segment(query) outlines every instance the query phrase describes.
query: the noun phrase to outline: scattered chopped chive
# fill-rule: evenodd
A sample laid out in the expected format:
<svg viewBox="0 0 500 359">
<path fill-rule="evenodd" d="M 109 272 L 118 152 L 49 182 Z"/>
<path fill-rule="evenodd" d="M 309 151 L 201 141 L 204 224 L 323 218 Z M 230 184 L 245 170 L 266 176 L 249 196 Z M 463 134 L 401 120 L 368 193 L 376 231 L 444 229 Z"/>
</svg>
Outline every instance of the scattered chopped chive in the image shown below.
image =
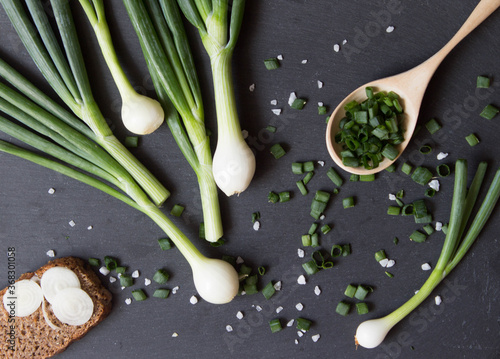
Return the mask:
<svg viewBox="0 0 500 359">
<path fill-rule="evenodd" d="M 350 180 L 351 182 L 355 182 L 359 181 L 360 176 L 356 174 L 351 174 L 350 176 Z"/>
<path fill-rule="evenodd" d="M 178 204 L 175 204 L 170 213 L 174 216 L 176 217 L 180 217 L 182 214 L 184 210 L 184 207 Z"/>
<path fill-rule="evenodd" d="M 425 155 L 432 153 L 432 147 L 428 145 L 426 145 L 422 146 L 419 150 L 419 152 Z"/>
<path fill-rule="evenodd" d="M 215 248 L 219 247 L 225 244 L 225 240 L 223 238 L 219 238 L 218 240 L 214 242 L 210 242 L 210 246 L 214 247 Z"/>
<path fill-rule="evenodd" d="M 431 135 L 435 133 L 443 127 L 438 123 L 436 119 L 432 118 L 432 119 L 425 123 L 425 127 L 426 127 L 428 131 Z"/>
<path fill-rule="evenodd" d="M 401 208 L 396 206 L 389 206 L 387 212 L 388 215 L 396 215 L 396 216 L 400 214 Z"/>
<path fill-rule="evenodd" d="M 349 313 L 351 306 L 351 304 L 347 302 L 343 301 L 342 301 L 338 303 L 336 309 L 336 313 L 341 314 L 339 315 L 345 316 Z"/>
<path fill-rule="evenodd" d="M 311 260 L 302 264 L 302 266 L 307 275 L 312 275 L 318 272 L 319 270 L 317 263 L 314 259 L 311 259 Z"/>
<path fill-rule="evenodd" d="M 312 223 L 308 232 L 308 234 L 310 234 L 311 235 L 315 233 L 319 225 L 318 223 Z"/>
<path fill-rule="evenodd" d="M 310 320 L 303 318 L 300 317 L 296 319 L 296 329 L 303 331 L 308 331 L 310 328 L 312 323 Z"/>
<path fill-rule="evenodd" d="M 302 181 L 305 184 L 303 185 L 307 185 L 310 180 L 311 180 L 314 175 L 314 171 L 309 171 L 311 172 L 308 172 L 305 176 Z"/>
<path fill-rule="evenodd" d="M 404 203 L 401 199 L 397 198 L 395 200 L 398 205 L 398 206 L 402 208 L 404 205 Z"/>
<path fill-rule="evenodd" d="M 306 247 L 309 246 L 311 246 L 312 242 L 311 235 L 307 234 L 306 235 L 302 235 L 301 240 L 302 238 L 302 245 Z"/>
<path fill-rule="evenodd" d="M 417 218 L 421 218 L 428 214 L 428 211 L 424 200 L 422 199 L 421 199 L 413 202 L 414 210 L 414 216 Z"/>
<path fill-rule="evenodd" d="M 272 192 L 269 192 L 268 197 L 268 202 L 272 203 L 276 203 L 278 202 L 280 198 L 279 195 L 274 192 L 270 191 Z"/>
<path fill-rule="evenodd" d="M 429 213 L 421 217 L 416 217 L 415 215 L 415 223 L 417 223 L 422 224 L 431 223 L 433 219 L 432 220 L 432 215 Z"/>
<path fill-rule="evenodd" d="M 399 239 L 396 237 L 394 237 L 393 242 L 396 246 L 399 242 Z"/>
<path fill-rule="evenodd" d="M 118 274 L 124 274 L 126 271 L 127 267 L 123 266 L 118 266 L 115 268 L 115 272 Z"/>
<path fill-rule="evenodd" d="M 329 199 L 330 199 L 330 195 L 329 193 L 324 191 L 319 190 L 317 191 L 316 191 L 314 199 L 320 202 L 324 203 L 328 203 Z"/>
<path fill-rule="evenodd" d="M 272 333 L 274 333 L 278 332 L 282 330 L 282 326 L 280 320 L 277 318 L 269 321 L 269 325 Z"/>
<path fill-rule="evenodd" d="M 256 285 L 258 282 L 258 277 L 255 273 L 255 275 L 251 275 L 249 276 L 245 279 L 245 283 L 249 285 Z"/>
<path fill-rule="evenodd" d="M 155 290 L 153 294 L 153 297 L 163 299 L 169 298 L 168 297 L 170 293 L 170 290 L 168 289 L 163 288 L 159 288 Z"/>
<path fill-rule="evenodd" d="M 436 194 L 436 190 L 432 188 L 427 188 L 424 194 L 427 197 L 431 198 Z"/>
<path fill-rule="evenodd" d="M 282 144 L 277 143 L 270 147 L 270 153 L 276 158 L 274 159 L 278 159 L 282 157 L 286 154 L 286 152 L 281 145 Z"/>
<path fill-rule="evenodd" d="M 258 220 L 260 219 L 260 212 L 255 212 L 253 213 L 252 214 L 252 223 L 254 223 Z"/>
<path fill-rule="evenodd" d="M 354 197 L 351 196 L 351 197 L 344 198 L 342 202 L 343 203 L 343 207 L 344 209 L 354 207 Z"/>
<path fill-rule="evenodd" d="M 404 162 L 401 168 L 401 171 L 407 175 L 410 175 L 412 171 L 413 167 L 413 166 L 405 162 L 405 164 Z"/>
<path fill-rule="evenodd" d="M 389 143 L 387 144 L 386 144 L 382 150 L 382 155 L 392 161 L 396 159 L 396 158 L 399 154 L 399 152 L 394 146 Z"/>
<path fill-rule="evenodd" d="M 266 127 L 266 130 L 272 133 L 275 133 L 277 129 L 275 126 L 270 125 Z"/>
<path fill-rule="evenodd" d="M 344 293 L 347 297 L 353 298 L 357 288 L 358 287 L 352 284 L 349 284 L 346 289 Z"/>
<path fill-rule="evenodd" d="M 123 287 L 129 287 L 133 285 L 134 284 L 134 280 L 130 275 L 122 274 L 119 279 L 120 281 L 120 285 Z"/>
<path fill-rule="evenodd" d="M 498 108 L 491 104 L 489 104 L 484 108 L 480 114 L 480 116 L 486 119 L 490 120 L 494 118 L 500 111 Z"/>
<path fill-rule="evenodd" d="M 225 261 L 234 266 L 236 266 L 236 257 L 228 255 L 222 255 L 221 259 Z M 240 272 L 241 274 L 241 271 Z"/>
<path fill-rule="evenodd" d="M 386 168 L 386 171 L 391 173 L 395 172 L 396 168 L 396 166 L 394 163 L 392 164 Z"/>
<path fill-rule="evenodd" d="M 330 167 L 328 171 L 327 170 L 327 175 L 334 184 L 339 187 L 342 186 L 343 182 L 343 180 L 340 176 L 334 169 L 335 168 Z"/>
<path fill-rule="evenodd" d="M 277 58 L 273 57 L 274 58 L 271 58 L 264 60 L 264 64 L 267 70 L 272 70 L 276 69 L 280 67 L 280 64 Z"/>
<path fill-rule="evenodd" d="M 250 284 L 246 283 L 243 285 L 243 289 L 247 295 L 255 294 L 258 293 L 257 285 L 255 284 Z"/>
<path fill-rule="evenodd" d="M 318 113 L 319 115 L 323 115 L 327 114 L 327 110 L 326 106 L 318 106 Z"/>
<path fill-rule="evenodd" d="M 343 252 L 343 247 L 340 245 L 333 245 L 331 251 L 331 256 L 335 258 L 341 256 Z"/>
<path fill-rule="evenodd" d="M 446 235 L 448 232 L 449 225 L 448 224 L 444 224 L 442 227 L 442 232 Z"/>
<path fill-rule="evenodd" d="M 366 95 L 368 99 L 372 99 L 374 96 L 373 88 L 371 87 L 366 87 L 365 90 Z"/>
<path fill-rule="evenodd" d="M 297 174 L 303 174 L 304 172 L 303 163 L 299 162 L 295 162 L 291 164 L 292 172 L 292 173 Z"/>
<path fill-rule="evenodd" d="M 96 258 L 89 258 L 88 261 L 91 266 L 100 266 L 100 260 Z"/>
<path fill-rule="evenodd" d="M 292 102 L 291 107 L 291 108 L 299 110 L 302 110 L 305 104 L 306 104 L 306 100 L 305 99 L 297 98 Z"/>
<path fill-rule="evenodd" d="M 343 245 L 342 246 L 342 256 L 346 256 L 351 254 L 351 245 L 349 244 L 345 244 Z"/>
<path fill-rule="evenodd" d="M 407 204 L 403 206 L 402 210 L 402 214 L 403 216 L 407 216 L 414 215 L 415 211 L 414 205 L 412 204 Z"/>
<path fill-rule="evenodd" d="M 279 193 L 279 202 L 288 202 L 290 199 L 290 192 L 288 191 L 284 191 Z"/>
<path fill-rule="evenodd" d="M 362 302 L 358 303 L 356 303 L 356 308 L 358 315 L 363 315 L 368 313 L 369 311 L 368 305 L 366 303 Z"/>
<path fill-rule="evenodd" d="M 339 189 L 338 188 L 334 188 L 332 192 L 334 194 L 338 194 L 339 193 Z"/>
<path fill-rule="evenodd" d="M 415 170 L 411 176 L 412 180 L 417 183 L 424 186 L 428 184 L 431 179 L 432 179 L 433 175 L 431 171 L 424 167 L 418 166 Z"/>
<path fill-rule="evenodd" d="M 359 159 L 354 157 L 343 157 L 342 160 L 343 165 L 349 167 L 359 167 Z"/>
<path fill-rule="evenodd" d="M 315 233 L 311 235 L 311 246 L 314 247 L 318 247 L 319 245 L 319 237 L 318 233 Z"/>
<path fill-rule="evenodd" d="M 161 238 L 157 240 L 161 250 L 168 250 L 172 248 L 174 246 L 169 238 Z"/>
<path fill-rule="evenodd" d="M 370 174 L 366 175 L 360 175 L 359 179 L 360 179 L 361 182 L 370 182 L 375 180 L 375 174 Z"/>
<path fill-rule="evenodd" d="M 386 254 L 384 250 L 380 250 L 375 253 L 375 258 L 377 262 L 381 262 L 380 261 L 387 258 Z"/>
<path fill-rule="evenodd" d="M 324 234 L 326 234 L 330 232 L 331 231 L 331 227 L 327 224 L 323 225 L 321 228 L 321 232 Z"/>
<path fill-rule="evenodd" d="M 258 270 L 259 275 L 263 276 L 266 272 L 266 268 L 264 266 L 260 266 L 259 265 Z"/>
<path fill-rule="evenodd" d="M 385 273 L 389 278 L 393 278 L 395 276 L 393 274 L 387 271 L 385 271 Z"/>
<path fill-rule="evenodd" d="M 489 88 L 490 84 L 490 80 L 488 77 L 484 76 L 479 76 L 477 77 L 476 86 L 478 88 Z"/>
<path fill-rule="evenodd" d="M 396 198 L 400 199 L 404 198 L 404 190 L 400 189 L 402 190 L 399 190 L 396 194 Z"/>
<path fill-rule="evenodd" d="M 105 256 L 104 259 L 105 265 L 108 270 L 114 270 L 118 266 L 117 261 L 116 259 L 110 256 Z"/>
<path fill-rule="evenodd" d="M 162 269 L 158 269 L 153 276 L 153 278 L 152 278 L 156 283 L 161 284 L 165 284 L 167 281 L 168 283 L 169 275 L 166 271 Z"/>
<path fill-rule="evenodd" d="M 451 174 L 451 170 L 448 165 L 444 164 L 441 164 L 437 166 L 436 169 L 437 174 L 441 177 L 445 177 Z"/>
<path fill-rule="evenodd" d="M 128 148 L 134 148 L 138 147 L 139 136 L 126 136 L 124 142 L 124 146 Z"/>
<path fill-rule="evenodd" d="M 137 301 L 142 301 L 147 299 L 147 297 L 145 293 L 144 293 L 142 289 L 135 289 L 137 290 L 133 290 L 132 293 L 133 298 Z"/>
<path fill-rule="evenodd" d="M 429 224 L 428 224 L 424 226 L 423 229 L 427 234 L 428 235 L 432 235 L 430 234 L 434 233 L 434 228 Z"/>
<path fill-rule="evenodd" d="M 274 295 L 276 291 L 272 282 L 271 281 L 262 289 L 262 293 L 266 299 L 269 299 Z"/>
<path fill-rule="evenodd" d="M 252 268 L 249 266 L 245 264 L 241 264 L 240 268 L 239 273 L 243 275 L 250 275 L 252 271 Z"/>
<path fill-rule="evenodd" d="M 474 133 L 472 133 L 465 137 L 465 138 L 468 143 L 471 147 L 475 146 L 479 143 L 479 139 L 477 137 Z"/>
<path fill-rule="evenodd" d="M 205 239 L 205 227 L 204 222 L 200 222 L 199 227 L 198 234 L 200 239 Z"/>
<path fill-rule="evenodd" d="M 427 237 L 427 235 L 417 230 L 416 230 L 410 235 L 410 239 L 415 242 L 420 243 L 422 243 L 426 241 Z"/>
<path fill-rule="evenodd" d="M 304 184 L 302 180 L 300 180 L 296 182 L 296 184 L 299 190 L 302 195 L 307 195 L 308 193 L 307 189 Z"/>
</svg>

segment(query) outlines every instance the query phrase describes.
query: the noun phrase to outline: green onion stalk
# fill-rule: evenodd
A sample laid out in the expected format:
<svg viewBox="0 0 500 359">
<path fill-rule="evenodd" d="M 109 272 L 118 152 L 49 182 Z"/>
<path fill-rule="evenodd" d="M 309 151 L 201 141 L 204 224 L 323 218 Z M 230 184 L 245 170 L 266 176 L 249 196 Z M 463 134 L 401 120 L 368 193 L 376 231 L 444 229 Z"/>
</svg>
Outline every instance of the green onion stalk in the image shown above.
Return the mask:
<svg viewBox="0 0 500 359">
<path fill-rule="evenodd" d="M 77 42 L 70 41 L 72 46 L 68 46 L 68 34 L 76 32 L 67 1 L 51 1 L 59 30 L 66 40 L 63 41 L 70 64 L 80 66 L 77 71 L 80 75 L 76 86 L 71 90 L 64 86 L 67 91 L 79 91 L 83 86 L 86 101 L 70 101 L 70 107 L 75 113 L 71 113 L 40 90 L 4 61 L 0 59 L 0 110 L 9 117 L 0 116 L 0 131 L 36 149 L 37 153 L 31 150 L 14 145 L 4 140 L 0 140 L 0 151 L 17 156 L 58 172 L 94 187 L 116 198 L 149 216 L 172 240 L 181 253 L 188 261 L 192 269 L 195 286 L 201 297 L 211 303 L 220 304 L 229 302 L 237 293 L 239 286 L 238 274 L 230 264 L 222 260 L 205 257 L 158 207 L 152 193 L 161 193 L 156 187 L 157 180 L 152 181 L 150 175 L 148 185 L 144 185 L 146 177 L 137 176 L 137 171 L 148 171 L 135 158 L 133 162 L 125 160 L 131 156 L 121 144 L 111 148 L 106 138 L 113 135 L 100 121 L 101 115 L 96 103 L 90 102 L 91 94 L 83 62 L 71 62 L 82 57 L 71 58 L 69 53 L 82 55 Z M 31 32 L 23 33 L 26 45 L 39 67 L 45 66 L 44 73 L 55 71 L 56 63 L 48 61 L 56 52 L 41 51 L 42 41 Z M 7 9 L 12 21 L 19 27 L 27 17 L 22 7 L 16 7 L 12 1 L 1 0 L 2 5 Z M 27 3 L 34 19 L 42 18 L 43 9 L 30 7 L 35 3 L 28 0 Z M 61 91 L 63 75 L 53 76 L 51 85 Z M 71 79 L 72 70 L 68 67 L 64 77 Z M 84 114 L 83 121 L 74 114 Z M 110 132 L 102 139 L 103 130 Z M 74 31 L 62 34 L 70 28 Z M 66 58 L 59 56 L 58 61 Z M 59 49 L 54 46 L 51 50 Z"/>
<path fill-rule="evenodd" d="M 374 348 L 381 344 L 389 330 L 409 314 L 425 300 L 440 283 L 456 266 L 463 258 L 478 236 L 489 218 L 500 196 L 500 168 L 496 173 L 483 201 L 467 231 L 465 229 L 479 193 L 487 167 L 485 162 L 480 163 L 469 189 L 467 189 L 467 161 L 458 159 L 455 166 L 455 183 L 448 230 L 438 262 L 429 277 L 417 293 L 409 300 L 400 307 L 385 317 L 365 321 L 358 326 L 355 337 L 355 343 L 366 348 Z"/>
<path fill-rule="evenodd" d="M 212 171 L 212 156 L 209 137 L 204 123 L 204 111 L 200 87 L 193 58 L 185 31 L 180 11 L 175 1 L 155 0 L 141 1 L 123 0 L 128 13 L 139 40 L 159 101 L 164 109 L 166 121 L 176 142 L 190 165 L 196 174 L 199 184 L 205 230 L 205 239 L 211 242 L 215 242 L 222 237 L 223 232 L 217 188 Z"/>
<path fill-rule="evenodd" d="M 121 112 L 124 125 L 129 131 L 139 135 L 149 134 L 155 131 L 164 121 L 164 112 L 159 102 L 149 97 L 137 93 L 131 84 L 119 62 L 112 40 L 108 24 L 105 15 L 104 3 L 103 0 L 79 0 L 85 12 L 94 31 L 103 55 L 106 62 L 119 91 L 122 101 L 122 108 Z"/>
<path fill-rule="evenodd" d="M 232 57 L 242 24 L 245 0 L 234 0 L 230 10 L 228 0 L 178 0 L 179 5 L 186 18 L 198 29 L 202 42 L 210 58 L 214 89 L 218 129 L 218 138 L 213 160 L 213 173 L 218 187 L 228 196 L 241 193 L 247 188 L 253 177 L 255 170 L 255 156 L 243 138 L 237 111 L 233 85 L 232 64 Z"/>
</svg>

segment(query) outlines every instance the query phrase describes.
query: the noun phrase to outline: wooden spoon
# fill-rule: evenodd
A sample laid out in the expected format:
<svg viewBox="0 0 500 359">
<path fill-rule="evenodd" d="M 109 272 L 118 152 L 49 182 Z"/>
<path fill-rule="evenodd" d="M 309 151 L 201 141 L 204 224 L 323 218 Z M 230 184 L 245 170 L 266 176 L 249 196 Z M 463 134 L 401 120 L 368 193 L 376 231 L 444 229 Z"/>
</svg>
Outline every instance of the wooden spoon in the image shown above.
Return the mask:
<svg viewBox="0 0 500 359">
<path fill-rule="evenodd" d="M 369 170 L 359 167 L 348 167 L 343 165 L 340 155 L 343 146 L 337 143 L 334 138 L 339 129 L 339 122 L 345 116 L 344 105 L 354 100 L 361 102 L 366 99 L 365 87 L 373 87 L 374 91 L 394 91 L 401 97 L 400 102 L 405 112 L 403 123 L 405 130 L 405 140 L 397 147 L 400 155 L 407 146 L 415 129 L 423 97 L 429 82 L 437 68 L 450 51 L 464 38 L 500 6 L 500 0 L 481 0 L 466 21 L 451 40 L 439 51 L 425 62 L 412 69 L 400 74 L 370 82 L 361 86 L 345 98 L 337 107 L 332 114 L 329 120 L 326 133 L 326 141 L 328 150 L 332 158 L 338 166 L 350 173 L 363 175 L 377 173 L 391 165 L 397 158 L 393 162 L 385 157 L 376 168 Z"/>
</svg>

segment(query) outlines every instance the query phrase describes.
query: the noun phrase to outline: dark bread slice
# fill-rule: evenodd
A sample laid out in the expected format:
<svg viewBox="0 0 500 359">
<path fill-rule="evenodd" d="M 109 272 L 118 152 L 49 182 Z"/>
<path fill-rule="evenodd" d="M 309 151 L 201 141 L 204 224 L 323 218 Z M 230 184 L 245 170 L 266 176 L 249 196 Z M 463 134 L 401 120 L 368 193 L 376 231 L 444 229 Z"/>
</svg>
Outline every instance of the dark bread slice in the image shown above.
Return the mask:
<svg viewBox="0 0 500 359">
<path fill-rule="evenodd" d="M 88 263 L 79 258 L 73 257 L 65 257 L 51 261 L 34 272 L 26 273 L 20 276 L 18 280 L 29 279 L 36 275 L 40 278 L 46 270 L 55 266 L 61 266 L 71 269 L 79 278 L 82 289 L 90 295 L 94 304 L 94 311 L 89 321 L 83 325 L 75 326 L 64 324 L 57 320 L 50 309 L 50 304 L 45 301 L 46 311 L 51 322 L 61 329 L 53 329 L 44 318 L 42 306 L 29 316 L 16 318 L 13 338 L 15 342 L 13 350 L 8 346 L 12 345 L 7 341 L 11 338 L 10 331 L 9 314 L 1 303 L 0 308 L 0 352 L 2 358 L 13 358 L 17 359 L 28 358 L 48 358 L 65 350 L 72 342 L 81 338 L 93 327 L 102 321 L 111 311 L 112 303 L 112 295 L 102 284 L 95 272 L 91 269 Z M 8 288 L 4 288 L 0 293 L 1 299 Z"/>
</svg>

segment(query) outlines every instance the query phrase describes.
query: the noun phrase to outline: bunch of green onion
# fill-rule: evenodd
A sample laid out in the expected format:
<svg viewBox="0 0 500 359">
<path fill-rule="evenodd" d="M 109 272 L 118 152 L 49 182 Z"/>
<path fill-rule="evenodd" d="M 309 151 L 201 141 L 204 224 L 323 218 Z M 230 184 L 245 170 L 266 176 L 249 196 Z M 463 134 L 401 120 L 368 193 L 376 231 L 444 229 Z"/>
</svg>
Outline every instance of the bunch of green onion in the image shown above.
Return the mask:
<svg viewBox="0 0 500 359">
<path fill-rule="evenodd" d="M 238 275 L 235 269 L 225 261 L 205 257 L 158 207 L 170 194 L 158 181 L 113 135 L 93 97 L 68 0 L 51 0 L 59 38 L 54 31 L 41 2 L 37 0 L 26 0 L 28 14 L 20 0 L 0 0 L 3 7 L 33 60 L 56 93 L 72 112 L 65 109 L 36 87 L 0 58 L 0 75 L 5 82 L 0 82 L 0 110 L 11 118 L 0 117 L 0 131 L 38 150 L 44 154 L 16 146 L 6 141 L 0 141 L 0 151 L 15 155 L 73 178 L 103 191 L 147 215 L 165 231 L 191 266 L 195 285 L 201 297 L 212 303 L 227 303 L 236 295 L 239 287 Z"/>
<path fill-rule="evenodd" d="M 416 294 L 399 308 L 382 318 L 365 321 L 358 326 L 355 338 L 356 345 L 360 345 L 366 348 L 374 348 L 381 344 L 390 329 L 415 309 L 421 303 L 426 299 L 439 284 L 456 266 L 463 258 L 478 236 L 489 218 L 500 196 L 500 168 L 496 173 L 482 204 L 479 208 L 467 231 L 466 227 L 474 207 L 488 166 L 485 162 L 480 163 L 470 186 L 467 190 L 467 161 L 458 159 L 455 166 L 455 183 L 449 223 L 445 241 L 438 262 L 427 280 Z"/>
</svg>

